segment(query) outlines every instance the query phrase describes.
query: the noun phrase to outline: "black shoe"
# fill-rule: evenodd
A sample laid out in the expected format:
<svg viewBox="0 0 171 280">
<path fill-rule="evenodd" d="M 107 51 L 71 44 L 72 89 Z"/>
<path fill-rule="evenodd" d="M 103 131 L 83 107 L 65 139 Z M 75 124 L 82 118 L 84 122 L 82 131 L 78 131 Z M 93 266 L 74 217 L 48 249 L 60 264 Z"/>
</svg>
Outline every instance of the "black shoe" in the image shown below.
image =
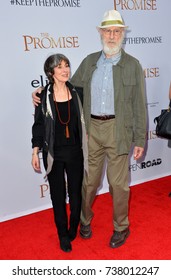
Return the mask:
<svg viewBox="0 0 171 280">
<path fill-rule="evenodd" d="M 81 224 L 80 227 L 80 236 L 85 239 L 91 238 L 92 234 L 91 225 L 89 224 L 90 225 L 85 225 Z"/>
<path fill-rule="evenodd" d="M 124 244 L 130 233 L 129 228 L 126 229 L 120 232 L 118 231 L 114 231 L 114 232 L 111 238 L 110 243 L 111 244 L 109 244 L 111 248 L 116 248 Z"/>
<path fill-rule="evenodd" d="M 62 237 L 60 240 L 60 248 L 65 252 L 69 252 L 73 249 L 72 248 L 70 241 L 68 237 Z"/>
</svg>

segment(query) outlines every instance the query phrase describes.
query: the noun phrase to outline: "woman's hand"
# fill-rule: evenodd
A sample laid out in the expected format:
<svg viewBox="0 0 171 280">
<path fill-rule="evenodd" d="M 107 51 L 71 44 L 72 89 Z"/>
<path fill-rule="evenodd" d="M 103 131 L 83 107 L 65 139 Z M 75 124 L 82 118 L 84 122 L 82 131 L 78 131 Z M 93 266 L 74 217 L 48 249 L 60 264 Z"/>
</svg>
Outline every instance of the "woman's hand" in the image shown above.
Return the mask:
<svg viewBox="0 0 171 280">
<path fill-rule="evenodd" d="M 41 173 L 40 161 L 38 153 L 33 153 L 32 155 L 32 159 L 31 163 L 33 167 L 33 169 L 37 172 Z"/>
</svg>

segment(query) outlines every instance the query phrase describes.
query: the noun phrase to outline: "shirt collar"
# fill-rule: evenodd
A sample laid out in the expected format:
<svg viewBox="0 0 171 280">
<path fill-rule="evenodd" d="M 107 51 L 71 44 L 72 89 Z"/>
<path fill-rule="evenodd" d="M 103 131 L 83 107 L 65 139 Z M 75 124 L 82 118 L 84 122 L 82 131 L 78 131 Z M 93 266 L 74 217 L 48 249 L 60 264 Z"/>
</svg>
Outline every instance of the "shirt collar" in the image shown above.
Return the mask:
<svg viewBox="0 0 171 280">
<path fill-rule="evenodd" d="M 109 58 L 106 58 L 104 51 L 102 51 L 101 57 L 103 61 L 108 61 L 113 63 L 111 64 L 115 64 L 120 60 L 121 56 L 121 51 L 115 55 Z"/>
</svg>

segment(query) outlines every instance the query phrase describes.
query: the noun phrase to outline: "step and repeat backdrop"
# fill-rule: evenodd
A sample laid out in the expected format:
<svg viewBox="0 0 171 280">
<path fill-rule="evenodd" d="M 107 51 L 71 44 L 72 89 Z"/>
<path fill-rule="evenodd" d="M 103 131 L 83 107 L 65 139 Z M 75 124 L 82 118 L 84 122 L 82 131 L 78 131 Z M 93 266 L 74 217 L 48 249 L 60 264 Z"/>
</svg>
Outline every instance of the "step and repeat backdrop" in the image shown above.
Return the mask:
<svg viewBox="0 0 171 280">
<path fill-rule="evenodd" d="M 43 67 L 44 62 L 49 55 L 56 53 L 63 53 L 70 59 L 73 74 L 86 54 L 100 50 L 101 46 L 99 35 L 96 28 L 100 23 L 104 12 L 114 8 L 121 13 L 128 28 L 123 46 L 124 50 L 139 59 L 144 70 L 148 116 L 147 135 L 147 144 L 144 158 L 138 162 L 134 161 L 130 153 L 129 172 L 130 176 L 129 181 L 131 187 L 139 183 L 166 176 L 171 174 L 171 150 L 169 141 L 155 137 L 155 130 L 154 117 L 160 114 L 161 109 L 169 107 L 169 89 L 171 78 L 171 68 L 170 49 L 171 43 L 170 32 L 171 20 L 170 16 L 171 2 L 166 0 L 71 0 L 8 0 L 0 2 L 1 32 L 0 54 L 1 76 L 0 129 L 1 127 L 0 147 L 0 220 L 3 221 L 52 207 L 51 206 L 48 183 L 44 179 L 45 172 L 42 164 L 42 173 L 38 174 L 33 171 L 31 164 L 32 149 L 31 144 L 31 129 L 33 121 L 34 108 L 32 102 L 31 94 L 37 87 L 46 85 L 47 79 L 44 74 Z M 108 192 L 108 185 L 104 169 L 103 179 L 97 194 Z"/>
</svg>

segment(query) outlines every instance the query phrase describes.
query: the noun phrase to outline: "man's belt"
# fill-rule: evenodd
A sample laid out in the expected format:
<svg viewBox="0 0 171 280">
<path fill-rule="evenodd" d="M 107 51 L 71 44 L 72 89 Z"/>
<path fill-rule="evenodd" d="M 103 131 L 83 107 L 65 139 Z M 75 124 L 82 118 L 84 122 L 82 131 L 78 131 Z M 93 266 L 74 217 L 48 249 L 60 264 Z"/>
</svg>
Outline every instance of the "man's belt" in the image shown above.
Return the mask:
<svg viewBox="0 0 171 280">
<path fill-rule="evenodd" d="M 115 115 L 100 115 L 102 116 L 92 115 L 91 113 L 91 118 L 99 120 L 108 120 L 116 118 L 115 117 Z"/>
</svg>

